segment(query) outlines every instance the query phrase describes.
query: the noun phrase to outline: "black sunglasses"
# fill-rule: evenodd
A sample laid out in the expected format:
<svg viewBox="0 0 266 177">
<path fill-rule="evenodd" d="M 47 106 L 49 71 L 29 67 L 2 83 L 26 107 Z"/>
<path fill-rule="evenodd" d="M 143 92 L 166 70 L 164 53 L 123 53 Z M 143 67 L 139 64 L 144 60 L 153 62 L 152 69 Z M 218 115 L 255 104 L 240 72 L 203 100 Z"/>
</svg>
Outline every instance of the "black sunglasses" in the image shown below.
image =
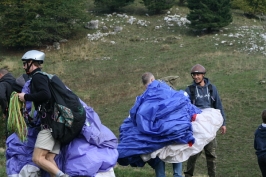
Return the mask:
<svg viewBox="0 0 266 177">
<path fill-rule="evenodd" d="M 23 64 L 24 67 L 27 62 L 25 61 L 24 61 Z"/>
</svg>

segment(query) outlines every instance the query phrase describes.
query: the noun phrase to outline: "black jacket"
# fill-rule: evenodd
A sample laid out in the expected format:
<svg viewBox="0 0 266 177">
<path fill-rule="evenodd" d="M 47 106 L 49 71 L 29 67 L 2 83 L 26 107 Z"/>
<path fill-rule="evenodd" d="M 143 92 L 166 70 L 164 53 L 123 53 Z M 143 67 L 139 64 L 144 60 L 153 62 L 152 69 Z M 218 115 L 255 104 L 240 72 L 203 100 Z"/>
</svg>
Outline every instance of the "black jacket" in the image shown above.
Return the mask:
<svg viewBox="0 0 266 177">
<path fill-rule="evenodd" d="M 258 157 L 266 154 L 266 127 L 263 127 L 261 124 L 255 132 L 254 145 L 255 151 L 256 149 L 256 154 Z"/>
<path fill-rule="evenodd" d="M 2 111 L 6 116 L 7 114 L 7 110 L 11 94 L 13 91 L 12 84 L 15 83 L 15 79 L 12 75 L 11 73 L 7 73 L 7 74 L 3 76 L 0 80 L 0 103 L 2 110 Z"/>
<path fill-rule="evenodd" d="M 38 71 L 42 71 L 38 68 L 31 73 L 32 79 L 30 85 L 30 94 L 25 94 L 24 99 L 27 101 L 31 101 L 34 103 L 35 109 L 38 109 L 38 106 L 43 104 L 44 103 L 48 102 L 51 98 L 51 93 L 49 87 L 49 78 L 46 76 L 42 74 L 36 73 L 38 74 L 34 74 Z"/>
</svg>

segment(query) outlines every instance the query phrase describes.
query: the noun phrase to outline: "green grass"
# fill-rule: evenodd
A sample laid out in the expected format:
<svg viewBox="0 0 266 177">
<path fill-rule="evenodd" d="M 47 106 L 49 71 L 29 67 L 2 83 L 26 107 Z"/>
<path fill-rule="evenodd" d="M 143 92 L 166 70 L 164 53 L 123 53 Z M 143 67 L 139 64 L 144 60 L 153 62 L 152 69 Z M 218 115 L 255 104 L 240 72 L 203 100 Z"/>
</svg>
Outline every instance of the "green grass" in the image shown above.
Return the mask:
<svg viewBox="0 0 266 177">
<path fill-rule="evenodd" d="M 265 46 L 264 42 L 258 35 L 265 33 L 261 22 L 246 18 L 238 11 L 233 12 L 234 21 L 221 31 L 210 34 L 195 34 L 183 26 L 168 27 L 163 19 L 167 15 L 146 16 L 147 11 L 138 3 L 125 8 L 124 12 L 129 16 L 133 16 L 138 20 L 145 20 L 149 22 L 147 27 L 139 26 L 135 23 L 131 25 L 127 23 L 127 19 L 122 19 L 115 15 L 111 16 L 112 21 L 106 21 L 106 15 L 100 14 L 95 15 L 93 19 L 98 19 L 112 30 L 111 26 L 123 26 L 123 31 L 117 34 L 105 37 L 98 41 L 88 41 L 85 33 L 83 39 L 70 40 L 67 44 L 61 45 L 61 49 L 57 51 L 52 51 L 45 50 L 47 56 L 43 68 L 45 72 L 56 74 L 90 106 L 98 113 L 103 124 L 109 127 L 119 138 L 119 126 L 128 115 L 137 95 L 141 94 L 144 90 L 140 79 L 142 74 L 147 71 L 154 73 L 157 78 L 173 75 L 179 77 L 175 89 L 185 89 L 192 81 L 190 74 L 190 68 L 195 64 L 199 63 L 205 66 L 207 70 L 207 77 L 216 85 L 221 96 L 227 118 L 227 133 L 223 135 L 217 134 L 218 145 L 217 152 L 218 157 L 217 164 L 217 177 L 255 177 L 260 175 L 253 146 L 253 135 L 256 128 L 261 122 L 260 114 L 265 107 L 266 103 L 265 93 L 266 85 L 258 82 L 266 79 L 266 59 L 260 50 L 250 52 L 246 49 L 251 47 L 251 38 L 260 46 Z M 6 52 L 2 49 L 0 66 L 8 68 L 15 76 L 19 76 L 23 71 L 20 60 L 25 51 L 19 51 L 15 53 Z M 138 177 L 142 176 L 149 177 L 155 176 L 154 171 L 147 164 L 144 168 L 123 167 L 118 165 L 115 169 L 116 177 Z M 206 161 L 203 154 L 198 160 L 196 167 L 195 175 L 199 177 L 207 176 Z M 185 7 L 173 7 L 170 15 L 178 14 L 184 17 L 188 11 Z M 0 158 L 0 173 L 5 173 L 4 158 Z M 172 175 L 172 166 L 167 164 L 167 177 Z M 230 34 L 245 34 L 241 37 L 229 37 Z M 94 33 L 96 30 L 88 30 L 87 33 Z M 161 29 L 154 29 L 158 25 L 162 25 Z M 241 30 L 243 26 L 248 26 L 247 30 Z M 186 163 L 182 164 L 185 171 Z M 115 45 L 109 42 L 115 40 Z M 223 45 L 221 41 L 227 41 Z"/>
</svg>

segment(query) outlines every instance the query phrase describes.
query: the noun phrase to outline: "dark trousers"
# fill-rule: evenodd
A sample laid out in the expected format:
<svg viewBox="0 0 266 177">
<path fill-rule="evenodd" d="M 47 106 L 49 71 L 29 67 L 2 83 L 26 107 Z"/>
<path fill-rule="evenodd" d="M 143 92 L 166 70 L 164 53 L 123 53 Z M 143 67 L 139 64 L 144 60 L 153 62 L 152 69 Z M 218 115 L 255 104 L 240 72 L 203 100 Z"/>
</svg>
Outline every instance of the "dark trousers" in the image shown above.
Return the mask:
<svg viewBox="0 0 266 177">
<path fill-rule="evenodd" d="M 266 154 L 263 155 L 258 157 L 258 163 L 263 177 L 266 177 Z"/>
<path fill-rule="evenodd" d="M 207 163 L 208 173 L 209 177 L 215 177 L 216 175 L 216 155 L 215 150 L 217 145 L 216 140 L 217 139 L 214 139 L 205 146 L 204 149 L 205 154 Z M 187 162 L 187 168 L 186 172 L 184 172 L 186 177 L 189 177 L 193 176 L 194 171 L 197 158 L 201 155 L 202 152 L 199 153 L 190 157 Z"/>
</svg>

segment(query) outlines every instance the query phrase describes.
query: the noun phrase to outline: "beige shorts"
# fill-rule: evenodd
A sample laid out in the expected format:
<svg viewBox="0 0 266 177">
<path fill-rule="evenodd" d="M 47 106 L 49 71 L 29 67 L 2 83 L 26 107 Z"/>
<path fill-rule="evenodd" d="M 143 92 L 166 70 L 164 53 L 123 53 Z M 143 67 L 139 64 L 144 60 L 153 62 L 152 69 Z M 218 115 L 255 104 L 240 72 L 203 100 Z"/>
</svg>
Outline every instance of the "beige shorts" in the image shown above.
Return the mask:
<svg viewBox="0 0 266 177">
<path fill-rule="evenodd" d="M 60 150 L 60 142 L 56 140 L 52 137 L 52 135 L 50 131 L 50 129 L 45 129 L 41 130 L 38 134 L 37 139 L 35 144 L 35 148 L 39 148 L 43 149 L 48 150 L 51 152 L 55 154 L 59 154 Z"/>
</svg>

